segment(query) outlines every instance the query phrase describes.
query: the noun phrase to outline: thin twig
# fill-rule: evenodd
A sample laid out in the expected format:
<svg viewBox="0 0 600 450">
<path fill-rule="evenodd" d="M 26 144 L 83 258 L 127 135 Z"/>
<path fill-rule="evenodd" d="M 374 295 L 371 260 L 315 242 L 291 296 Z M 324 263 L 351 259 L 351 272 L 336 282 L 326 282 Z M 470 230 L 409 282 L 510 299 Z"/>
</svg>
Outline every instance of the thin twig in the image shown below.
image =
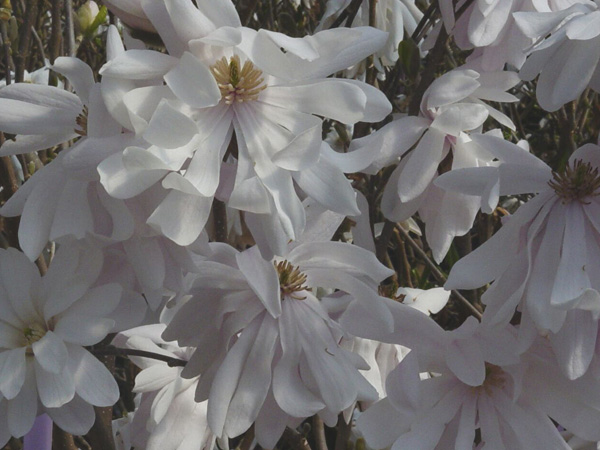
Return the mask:
<svg viewBox="0 0 600 450">
<path fill-rule="evenodd" d="M 26 63 L 29 57 L 31 42 L 31 30 L 36 20 L 38 9 L 38 0 L 29 0 L 27 3 L 27 11 L 26 9 L 24 20 L 19 37 L 19 47 L 18 52 L 15 56 L 15 82 L 23 82 Z"/>
<path fill-rule="evenodd" d="M 73 9 L 72 0 L 65 0 L 65 11 L 67 35 L 66 46 L 66 52 L 68 56 L 75 56 L 76 52 L 75 43 L 74 24 L 73 19 Z"/>
<path fill-rule="evenodd" d="M 166 362 L 171 367 L 182 367 L 186 365 L 187 361 L 152 352 L 142 350 L 122 348 L 113 347 L 112 345 L 104 348 L 94 349 L 90 352 L 97 356 L 104 355 L 127 356 L 132 356 L 143 357 Z"/>
<path fill-rule="evenodd" d="M 406 230 L 401 227 L 397 227 L 399 232 L 414 250 L 424 261 L 438 281 L 444 284 L 447 279 L 437 266 L 429 257 L 425 251 L 415 242 Z M 465 305 L 472 315 L 481 320 L 483 314 L 461 294 L 457 290 L 452 290 L 452 293 Z"/>
<path fill-rule="evenodd" d="M 318 415 L 314 415 L 312 420 L 316 450 L 328 450 L 326 441 L 324 425 L 322 419 Z"/>
</svg>

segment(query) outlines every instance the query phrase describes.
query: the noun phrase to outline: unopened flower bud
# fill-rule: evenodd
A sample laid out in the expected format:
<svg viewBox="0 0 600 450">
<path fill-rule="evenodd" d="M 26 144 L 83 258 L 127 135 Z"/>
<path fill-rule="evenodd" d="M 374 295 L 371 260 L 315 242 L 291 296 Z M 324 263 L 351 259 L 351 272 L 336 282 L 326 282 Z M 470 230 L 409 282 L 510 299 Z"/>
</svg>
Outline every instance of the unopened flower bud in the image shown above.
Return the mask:
<svg viewBox="0 0 600 450">
<path fill-rule="evenodd" d="M 96 30 L 97 26 L 95 22 L 100 10 L 96 2 L 92 0 L 89 0 L 79 8 L 76 13 L 76 22 L 81 33 L 85 35 L 92 35 Z"/>
<path fill-rule="evenodd" d="M 1 0 L 0 5 L 0 20 L 5 21 L 3 22 L 8 22 L 12 16 L 12 6 L 10 0 Z"/>
</svg>

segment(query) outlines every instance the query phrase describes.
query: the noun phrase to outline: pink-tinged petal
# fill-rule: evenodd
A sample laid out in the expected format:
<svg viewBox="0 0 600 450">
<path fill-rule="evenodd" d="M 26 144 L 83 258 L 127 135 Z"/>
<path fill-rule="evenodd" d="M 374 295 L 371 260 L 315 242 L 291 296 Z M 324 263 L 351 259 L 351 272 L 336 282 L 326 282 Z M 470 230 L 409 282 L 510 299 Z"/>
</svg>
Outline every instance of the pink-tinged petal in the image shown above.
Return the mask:
<svg viewBox="0 0 600 450">
<path fill-rule="evenodd" d="M 23 387 L 18 395 L 13 399 L 8 401 L 8 405 L 7 409 L 8 415 L 7 420 L 9 430 L 12 436 L 20 437 L 26 434 L 32 427 L 38 412 L 38 393 L 36 385 L 35 373 L 32 364 L 28 364 L 27 370 L 22 373 L 21 377 L 23 381 Z"/>
<path fill-rule="evenodd" d="M 288 301 L 282 305 L 282 314 L 279 319 L 279 325 L 280 341 L 283 353 L 273 372 L 273 394 L 278 406 L 291 416 L 296 417 L 309 417 L 324 408 L 325 404 L 312 392 L 306 386 L 300 375 L 298 366 L 301 350 L 297 320 Z"/>
<path fill-rule="evenodd" d="M 156 209 L 148 219 L 147 222 L 150 226 L 178 244 L 183 246 L 188 245 L 195 241 L 203 230 L 210 213 L 213 198 L 187 194 L 176 190 L 172 190 Z"/>
<path fill-rule="evenodd" d="M 598 333 L 598 323 L 589 312 L 585 311 L 574 310 L 568 312 L 566 319 L 561 329 L 558 333 L 550 335 L 550 340 L 558 361 L 561 371 L 571 380 L 581 377 L 586 373 L 593 357 Z"/>
<path fill-rule="evenodd" d="M 559 11 L 549 12 L 529 12 L 519 11 L 512 14 L 518 27 L 526 36 L 535 39 L 548 34 L 556 27 L 567 17 L 576 11 L 579 10 L 581 5 L 573 5 L 568 8 Z"/>
<path fill-rule="evenodd" d="M 91 90 L 94 85 L 94 76 L 91 68 L 80 59 L 72 57 L 58 57 L 50 67 L 53 70 L 63 75 L 69 80 L 75 91 L 84 104 L 89 104 Z"/>
<path fill-rule="evenodd" d="M 105 407 L 113 405 L 119 399 L 119 388 L 114 378 L 107 368 L 95 357 L 86 350 L 77 345 L 69 345 L 69 357 L 68 370 L 72 375 L 72 381 L 78 396 L 92 405 Z"/>
<path fill-rule="evenodd" d="M 40 400 L 43 405 L 47 407 L 59 407 L 72 400 L 75 394 L 75 386 L 72 372 L 65 366 L 60 374 L 54 374 L 44 370 L 38 362 L 34 361 L 33 365 L 35 370 L 35 377 Z"/>
<path fill-rule="evenodd" d="M 294 179 L 300 188 L 309 196 L 332 211 L 342 214 L 346 216 L 351 216 L 360 214 L 356 201 L 356 195 L 350 182 L 338 168 L 325 159 L 321 159 L 317 164 L 293 174 Z"/>
<path fill-rule="evenodd" d="M 198 126 L 186 115 L 172 107 L 167 100 L 162 100 L 159 104 L 143 134 L 144 139 L 150 143 L 159 147 L 170 149 L 181 147 L 189 143 L 194 136 L 198 133 Z"/>
<path fill-rule="evenodd" d="M 224 432 L 224 428 L 229 412 L 229 407 L 243 372 L 245 361 L 251 351 L 253 343 L 258 334 L 264 313 L 253 320 L 250 325 L 245 328 L 238 339 L 228 352 L 224 360 L 217 370 L 213 383 L 210 389 L 210 399 L 216 399 L 216 401 L 209 401 L 208 416 L 208 422 L 211 429 L 215 435 L 222 436 Z"/>
<path fill-rule="evenodd" d="M 235 393 L 232 397 L 224 427 L 225 434 L 229 436 L 235 436 L 239 435 L 248 429 L 256 419 L 270 389 L 271 384 L 272 362 L 276 349 L 278 334 L 277 320 L 268 315 L 264 315 L 259 331 L 254 340 L 252 347 L 244 364 L 243 371 L 239 379 Z"/>
<path fill-rule="evenodd" d="M 182 42 L 187 42 L 191 40 L 201 38 L 213 31 L 216 27 L 206 16 L 199 11 L 193 3 L 185 0 L 166 0 L 165 5 L 171 21 L 175 26 L 176 33 Z"/>
<path fill-rule="evenodd" d="M 185 52 L 174 67 L 164 76 L 164 78 L 168 86 L 179 99 L 189 105 L 196 108 L 204 108 L 217 105 L 221 99 L 221 93 L 214 77 L 206 65 L 189 52 Z"/>
<path fill-rule="evenodd" d="M 5 350 L 0 353 L 0 391 L 4 397 L 10 400 L 16 397 L 22 389 L 23 386 L 26 379 L 26 364 L 25 346 L 11 350 Z"/>
<path fill-rule="evenodd" d="M 281 315 L 281 299 L 279 279 L 277 272 L 272 262 L 263 259 L 259 254 L 257 248 L 252 248 L 236 255 L 236 260 L 239 268 L 246 278 L 251 288 L 256 294 L 272 317 L 276 318 Z"/>
<path fill-rule="evenodd" d="M 76 127 L 75 121 L 77 114 L 70 110 L 55 108 L 27 103 L 22 101 L 5 98 L 0 98 L 0 129 L 6 133 L 19 134 L 55 134 L 58 132 L 65 132 L 72 130 Z"/>
<path fill-rule="evenodd" d="M 83 435 L 87 433 L 94 423 L 96 416 L 94 409 L 91 405 L 76 395 L 73 400 L 58 408 L 44 408 L 55 424 L 65 431 L 74 435 Z"/>
<path fill-rule="evenodd" d="M 430 128 L 423 136 L 417 146 L 409 156 L 400 176 L 398 186 L 398 194 L 402 202 L 407 202 L 414 199 L 424 191 L 434 178 L 438 166 L 442 159 L 445 140 L 446 135 L 436 129 Z"/>
<path fill-rule="evenodd" d="M 106 337 L 113 328 L 115 323 L 112 319 L 103 318 L 82 314 L 69 313 L 59 319 L 55 327 L 55 331 L 64 341 L 84 346 L 88 346 L 96 344 Z M 80 325 L 85 323 L 85 326 Z"/>
<path fill-rule="evenodd" d="M 51 331 L 47 331 L 43 337 L 32 345 L 32 349 L 36 360 L 44 370 L 54 374 L 58 374 L 63 370 L 68 358 L 68 353 L 64 342 L 58 335 Z M 82 328 L 82 322 L 79 322 L 77 327 Z"/>
<path fill-rule="evenodd" d="M 3 156 L 15 154 L 21 154 L 46 149 L 75 138 L 78 135 L 72 130 L 68 130 L 58 134 L 28 135 L 17 135 L 14 140 L 6 140 L 0 149 L 0 156 Z"/>
<path fill-rule="evenodd" d="M 115 58 L 107 62 L 100 70 L 100 75 L 133 80 L 150 80 L 162 77 L 174 67 L 178 62 L 178 58 L 155 51 L 149 50 L 128 50 Z"/>
</svg>

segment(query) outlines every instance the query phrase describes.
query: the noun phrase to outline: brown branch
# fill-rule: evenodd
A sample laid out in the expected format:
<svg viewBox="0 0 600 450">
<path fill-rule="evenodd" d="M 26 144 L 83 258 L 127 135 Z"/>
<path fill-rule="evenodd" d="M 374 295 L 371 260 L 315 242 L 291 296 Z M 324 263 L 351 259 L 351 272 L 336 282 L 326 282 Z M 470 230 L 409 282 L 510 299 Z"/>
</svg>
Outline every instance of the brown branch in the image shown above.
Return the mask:
<svg viewBox="0 0 600 450">
<path fill-rule="evenodd" d="M 35 23 L 38 11 L 38 0 L 28 0 L 27 6 L 23 23 L 20 29 L 18 53 L 14 56 L 15 64 L 15 82 L 24 82 L 24 77 L 25 67 L 28 59 L 31 47 L 31 30 Z"/>
<path fill-rule="evenodd" d="M 312 420 L 316 450 L 328 450 L 326 441 L 324 424 L 321 418 L 317 415 L 315 415 Z"/>
</svg>

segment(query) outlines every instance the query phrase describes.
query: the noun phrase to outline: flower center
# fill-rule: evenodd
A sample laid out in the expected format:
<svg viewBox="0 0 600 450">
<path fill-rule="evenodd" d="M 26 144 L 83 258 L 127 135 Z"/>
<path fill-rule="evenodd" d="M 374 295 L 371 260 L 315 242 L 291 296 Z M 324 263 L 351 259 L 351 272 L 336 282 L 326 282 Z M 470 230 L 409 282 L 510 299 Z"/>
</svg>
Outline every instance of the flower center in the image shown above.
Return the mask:
<svg viewBox="0 0 600 450">
<path fill-rule="evenodd" d="M 27 326 L 23 331 L 25 339 L 26 345 L 29 347 L 36 342 L 43 338 L 47 330 L 41 325 L 37 323 L 34 323 Z"/>
<path fill-rule="evenodd" d="M 75 128 L 74 132 L 79 135 L 82 136 L 87 136 L 88 114 L 88 107 L 84 106 L 82 111 L 78 116 L 76 119 L 76 123 L 79 128 Z"/>
<path fill-rule="evenodd" d="M 274 264 L 278 274 L 282 299 L 288 296 L 297 300 L 303 300 L 307 297 L 301 297 L 295 293 L 308 290 L 311 289 L 303 284 L 307 280 L 307 276 L 299 270 L 299 268 L 284 260 Z"/>
<path fill-rule="evenodd" d="M 592 196 L 596 196 L 600 195 L 600 178 L 598 168 L 592 167 L 590 163 L 579 160 L 575 160 L 572 165 L 568 164 L 562 172 L 552 172 L 553 178 L 548 184 L 562 200 L 563 204 L 567 204 L 574 200 L 576 200 L 583 204 L 590 204 L 583 199 Z"/>
<path fill-rule="evenodd" d="M 234 55 L 228 60 L 224 57 L 211 66 L 210 69 L 218 85 L 225 103 L 229 105 L 235 102 L 241 103 L 245 101 L 256 100 L 260 92 L 266 88 L 262 75 L 262 71 L 256 68 L 251 61 L 246 60 L 242 67 L 239 55 Z"/>
<path fill-rule="evenodd" d="M 485 379 L 482 385 L 475 388 L 477 390 L 481 393 L 485 392 L 487 395 L 491 395 L 492 391 L 495 389 L 501 389 L 505 386 L 507 379 L 506 380 L 507 375 L 500 367 L 486 362 L 485 365 Z"/>
</svg>

